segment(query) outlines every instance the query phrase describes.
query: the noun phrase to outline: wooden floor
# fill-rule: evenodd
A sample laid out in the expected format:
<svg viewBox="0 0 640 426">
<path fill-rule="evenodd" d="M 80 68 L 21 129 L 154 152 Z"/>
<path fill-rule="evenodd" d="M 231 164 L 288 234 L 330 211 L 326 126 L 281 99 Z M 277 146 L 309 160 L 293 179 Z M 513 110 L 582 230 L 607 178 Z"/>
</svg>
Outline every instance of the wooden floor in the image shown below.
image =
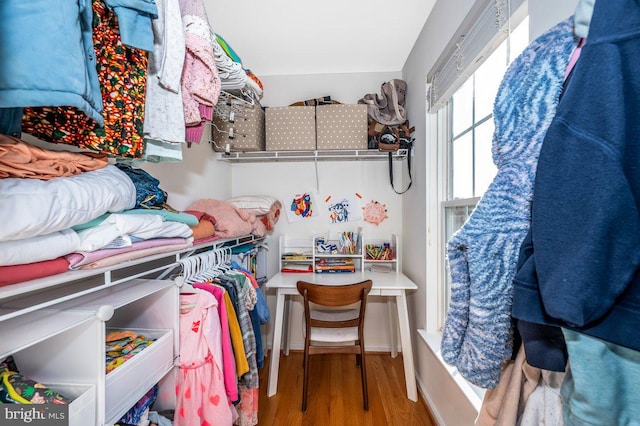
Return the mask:
<svg viewBox="0 0 640 426">
<path fill-rule="evenodd" d="M 260 372 L 259 425 L 281 425 L 285 426 L 298 425 L 338 426 L 377 425 L 386 426 L 399 425 L 432 426 L 436 424 L 432 419 L 426 405 L 420 396 L 416 403 L 406 399 L 406 390 L 401 353 L 394 359 L 387 353 L 366 353 L 369 400 L 369 412 L 364 412 L 360 376 L 360 371 L 355 362 L 355 355 L 339 354 L 315 355 L 310 358 L 308 405 L 307 414 L 301 412 L 303 373 L 303 353 L 299 351 L 291 351 L 289 356 L 281 355 L 279 373 L 278 392 L 270 398 L 266 396 L 268 379 L 269 359 L 265 357 L 265 366 Z"/>
</svg>

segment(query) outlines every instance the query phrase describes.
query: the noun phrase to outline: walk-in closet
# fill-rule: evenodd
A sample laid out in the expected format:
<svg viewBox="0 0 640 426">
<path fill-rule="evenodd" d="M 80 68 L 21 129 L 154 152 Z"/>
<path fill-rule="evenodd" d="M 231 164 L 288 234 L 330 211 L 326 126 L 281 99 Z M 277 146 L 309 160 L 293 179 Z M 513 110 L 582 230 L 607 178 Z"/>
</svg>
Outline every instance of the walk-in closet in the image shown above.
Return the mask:
<svg viewBox="0 0 640 426">
<path fill-rule="evenodd" d="M 638 119 L 640 84 L 640 3 L 635 0 L 415 0 L 300 3 L 288 0 L 243 3 L 218 0 L 2 0 L 0 7 L 0 425 L 64 426 L 443 425 L 640 426 L 640 340 L 634 336 L 640 320 L 640 127 Z"/>
</svg>

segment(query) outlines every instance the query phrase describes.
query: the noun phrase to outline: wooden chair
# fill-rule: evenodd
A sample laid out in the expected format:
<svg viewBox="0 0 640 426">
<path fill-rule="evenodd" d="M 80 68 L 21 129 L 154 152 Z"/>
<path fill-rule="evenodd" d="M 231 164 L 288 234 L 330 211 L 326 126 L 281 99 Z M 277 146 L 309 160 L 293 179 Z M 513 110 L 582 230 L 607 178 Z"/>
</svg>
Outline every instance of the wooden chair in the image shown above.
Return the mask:
<svg viewBox="0 0 640 426">
<path fill-rule="evenodd" d="M 316 354 L 339 353 L 356 353 L 356 360 L 361 369 L 361 373 L 364 410 L 368 412 L 368 398 L 363 330 L 367 295 L 370 291 L 372 286 L 372 280 L 367 280 L 359 283 L 344 285 L 319 285 L 301 281 L 297 281 L 297 289 L 304 299 L 305 327 L 304 371 L 302 411 L 307 412 L 307 398 L 309 367 L 309 356 Z M 333 308 L 346 307 L 359 303 L 359 309 L 344 309 L 322 310 L 316 308 L 310 304 Z M 314 345 L 322 341 L 323 345 Z"/>
</svg>

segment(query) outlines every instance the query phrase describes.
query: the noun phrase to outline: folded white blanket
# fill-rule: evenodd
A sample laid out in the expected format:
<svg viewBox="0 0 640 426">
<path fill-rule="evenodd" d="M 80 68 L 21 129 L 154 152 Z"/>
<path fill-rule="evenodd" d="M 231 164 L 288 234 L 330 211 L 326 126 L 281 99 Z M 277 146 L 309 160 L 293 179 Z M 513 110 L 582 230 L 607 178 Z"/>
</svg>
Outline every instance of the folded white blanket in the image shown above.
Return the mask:
<svg viewBox="0 0 640 426">
<path fill-rule="evenodd" d="M 17 240 L 51 233 L 67 229 L 75 225 L 87 222 L 107 212 L 119 212 L 126 209 L 131 209 L 135 206 L 136 196 L 135 186 L 127 174 L 111 164 L 101 169 L 82 173 L 76 176 L 55 178 L 48 181 L 12 178 L 0 179 L 0 241 Z"/>
<path fill-rule="evenodd" d="M 36 236 L 19 240 L 9 241 L 0 241 L 0 266 L 4 266 L 25 264 L 54 259 L 72 252 L 76 251 L 80 244 L 78 234 L 74 231 L 69 229 L 40 236 Z"/>
<path fill-rule="evenodd" d="M 98 226 L 77 232 L 70 229 L 33 237 L 10 241 L 0 241 L 0 266 L 24 264 L 54 259 L 61 256 L 80 251 L 89 252 L 101 249 L 118 237 L 125 235 L 139 238 L 144 240 L 156 238 L 189 238 L 192 234 L 191 228 L 184 223 L 164 221 L 163 217 L 154 214 L 142 215 L 112 214 Z"/>
<path fill-rule="evenodd" d="M 112 214 L 98 226 L 86 229 L 78 232 L 80 243 L 77 251 L 94 251 L 103 248 L 116 238 L 123 236 L 135 237 L 139 239 L 144 240 L 155 238 L 187 238 L 192 236 L 192 229 L 187 225 L 182 223 L 165 221 L 163 217 L 153 214 L 140 214 L 136 215 L 124 214 Z"/>
</svg>

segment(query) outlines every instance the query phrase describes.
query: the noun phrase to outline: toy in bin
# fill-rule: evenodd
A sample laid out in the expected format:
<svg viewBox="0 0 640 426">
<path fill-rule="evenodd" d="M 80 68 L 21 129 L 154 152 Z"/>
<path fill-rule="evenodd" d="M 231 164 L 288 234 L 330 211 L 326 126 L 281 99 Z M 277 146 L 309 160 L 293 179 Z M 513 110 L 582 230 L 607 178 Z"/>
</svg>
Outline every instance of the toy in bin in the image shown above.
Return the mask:
<svg viewBox="0 0 640 426">
<path fill-rule="evenodd" d="M 318 253 L 333 254 L 337 254 L 338 252 L 338 248 L 336 244 L 332 244 L 324 241 L 326 240 L 322 237 L 318 237 L 315 241 L 316 249 Z"/>
</svg>

